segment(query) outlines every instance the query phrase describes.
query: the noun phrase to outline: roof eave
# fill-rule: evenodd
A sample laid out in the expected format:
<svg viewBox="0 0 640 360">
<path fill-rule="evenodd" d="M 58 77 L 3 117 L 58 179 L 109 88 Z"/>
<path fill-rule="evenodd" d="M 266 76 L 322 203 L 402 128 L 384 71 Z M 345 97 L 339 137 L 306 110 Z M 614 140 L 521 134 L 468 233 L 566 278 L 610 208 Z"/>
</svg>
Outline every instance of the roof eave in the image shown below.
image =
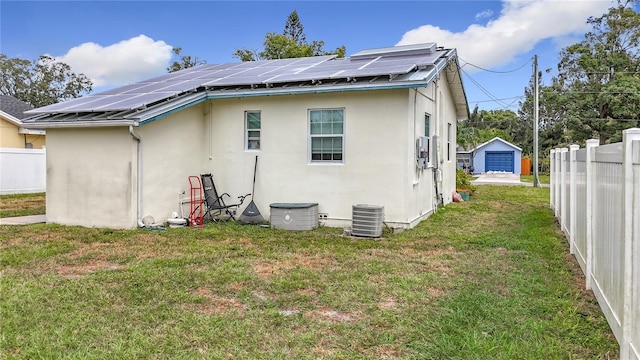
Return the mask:
<svg viewBox="0 0 640 360">
<path fill-rule="evenodd" d="M 134 120 L 126 119 L 121 119 L 119 120 L 106 120 L 68 121 L 62 121 L 52 122 L 26 123 L 22 125 L 23 128 L 28 129 L 40 129 L 63 128 L 76 128 L 99 127 L 108 127 L 131 126 L 138 126 L 138 121 Z"/>
<path fill-rule="evenodd" d="M 14 116 L 4 111 L 0 110 L 0 116 L 6 120 L 17 126 L 21 126 L 22 125 L 22 121 Z"/>
<path fill-rule="evenodd" d="M 41 128 L 43 127 L 39 127 L 38 129 L 28 129 L 23 127 L 25 126 L 21 126 L 18 131 L 19 134 L 26 135 L 46 135 L 46 131 Z"/>
</svg>

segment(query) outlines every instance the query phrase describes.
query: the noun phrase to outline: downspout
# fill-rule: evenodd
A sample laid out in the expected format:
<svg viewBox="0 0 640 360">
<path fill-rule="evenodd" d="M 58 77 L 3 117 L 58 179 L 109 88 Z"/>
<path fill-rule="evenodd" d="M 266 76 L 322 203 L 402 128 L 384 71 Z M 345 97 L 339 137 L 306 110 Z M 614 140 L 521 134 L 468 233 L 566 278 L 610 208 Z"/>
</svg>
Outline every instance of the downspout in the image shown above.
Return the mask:
<svg viewBox="0 0 640 360">
<path fill-rule="evenodd" d="M 440 149 L 442 141 L 442 137 L 440 135 L 440 120 L 441 115 L 440 106 L 440 98 L 439 73 L 438 76 L 434 81 L 435 85 L 435 103 L 434 110 L 436 118 L 435 125 L 435 136 L 438 136 L 437 146 L 435 150 L 438 164 L 437 162 L 433 169 L 433 178 L 434 186 L 435 190 L 436 200 L 435 210 L 437 211 L 438 206 L 443 204 L 443 196 L 440 192 L 441 188 L 439 185 L 439 181 L 442 176 L 439 176 L 442 171 L 441 167 L 442 163 L 442 158 L 441 160 L 442 153 Z"/>
<path fill-rule="evenodd" d="M 134 132 L 133 126 L 129 126 L 129 132 L 132 137 L 137 141 L 137 183 L 136 187 L 137 201 L 137 222 L 139 227 L 143 227 L 145 226 L 142 220 L 142 152 L 141 139 L 139 135 Z"/>
</svg>

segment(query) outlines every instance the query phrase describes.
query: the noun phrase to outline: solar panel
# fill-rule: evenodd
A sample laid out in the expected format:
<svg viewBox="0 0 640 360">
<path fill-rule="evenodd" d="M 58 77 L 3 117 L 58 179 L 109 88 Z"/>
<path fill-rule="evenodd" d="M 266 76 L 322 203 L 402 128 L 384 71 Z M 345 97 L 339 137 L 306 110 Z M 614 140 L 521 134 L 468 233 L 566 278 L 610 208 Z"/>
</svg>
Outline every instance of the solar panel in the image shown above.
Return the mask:
<svg viewBox="0 0 640 360">
<path fill-rule="evenodd" d="M 190 80 L 177 82 L 170 81 L 166 83 L 164 87 L 158 90 L 164 92 L 182 92 L 196 89 L 202 85 L 202 80 L 198 79 L 194 80 Z"/>
<path fill-rule="evenodd" d="M 132 84 L 123 86 L 105 91 L 99 93 L 99 95 L 111 95 L 115 94 L 133 92 L 137 89 L 147 86 L 147 84 L 145 83 L 134 83 L 136 84 Z"/>
<path fill-rule="evenodd" d="M 115 110 L 129 110 L 139 108 L 149 104 L 175 95 L 174 93 L 154 92 L 155 93 L 144 94 L 136 96 L 127 95 L 123 98 L 121 98 L 117 101 L 112 101 L 106 104 L 99 106 L 93 108 L 93 110 L 108 111 Z"/>
<path fill-rule="evenodd" d="M 244 85 L 261 84 L 266 80 L 270 78 L 270 76 L 248 76 L 244 77 L 238 76 L 233 77 L 225 78 L 215 80 L 210 82 L 205 85 L 208 86 L 225 86 L 240 85 Z"/>
<path fill-rule="evenodd" d="M 265 82 L 272 83 L 295 82 L 311 81 L 312 80 L 328 79 L 332 74 L 321 72 L 318 73 L 313 73 L 309 74 L 305 73 L 295 74 L 286 74 L 275 76 L 270 78 Z"/>
<path fill-rule="evenodd" d="M 79 98 L 60 103 L 58 103 L 27 111 L 27 113 L 31 114 L 35 114 L 53 112 L 57 112 L 62 110 L 67 107 L 69 107 L 71 103 L 72 104 L 82 100 L 85 100 L 89 97 L 81 97 L 83 98 Z"/>
<path fill-rule="evenodd" d="M 351 58 L 339 59 L 334 55 L 325 56 L 217 64 L 206 64 L 159 76 L 92 95 L 37 109 L 30 113 L 67 112 L 120 111 L 135 109 L 204 86 L 227 87 L 266 83 L 278 84 L 290 82 L 310 82 L 314 80 L 339 79 L 350 77 L 372 77 L 380 75 L 398 75 L 397 81 L 413 80 L 416 67 L 429 68 L 435 63 L 441 61 L 441 57 L 447 55 L 448 51 L 435 50 L 435 44 L 421 44 L 415 46 L 374 49 L 354 54 Z M 417 80 L 424 76 L 420 75 Z"/>
<path fill-rule="evenodd" d="M 164 88 L 167 87 L 170 83 L 169 81 L 166 81 L 162 82 L 147 83 L 142 87 L 136 88 L 129 91 L 122 92 L 125 94 L 128 94 L 135 95 L 153 92 L 160 91 Z"/>
<path fill-rule="evenodd" d="M 98 95 L 94 101 L 80 103 L 70 102 L 69 105 L 72 105 L 62 110 L 61 112 L 90 112 L 98 109 L 106 105 L 116 102 L 120 101 L 125 100 L 132 96 L 129 94 L 120 94 L 116 95 Z"/>
<path fill-rule="evenodd" d="M 352 70 L 347 70 L 339 74 L 339 77 L 363 77 L 383 75 L 388 75 L 405 74 L 414 69 L 417 65 L 401 66 L 394 66 L 382 68 L 368 68 Z M 336 79 L 336 76 L 332 77 Z"/>
</svg>

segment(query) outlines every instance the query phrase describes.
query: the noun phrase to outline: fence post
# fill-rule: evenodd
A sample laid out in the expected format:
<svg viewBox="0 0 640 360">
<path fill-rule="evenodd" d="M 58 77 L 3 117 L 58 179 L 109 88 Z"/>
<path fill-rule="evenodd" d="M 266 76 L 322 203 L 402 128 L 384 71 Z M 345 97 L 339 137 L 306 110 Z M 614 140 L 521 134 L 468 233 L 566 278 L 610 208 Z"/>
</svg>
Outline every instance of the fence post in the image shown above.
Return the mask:
<svg viewBox="0 0 640 360">
<path fill-rule="evenodd" d="M 593 249 L 593 230 L 594 225 L 593 216 L 594 211 L 595 181 L 596 182 L 593 164 L 594 160 L 594 148 L 599 145 L 599 140 L 595 139 L 590 139 L 586 141 L 586 172 L 585 176 L 586 186 L 586 224 L 587 222 L 586 231 L 586 289 L 590 290 L 592 286 Z"/>
<path fill-rule="evenodd" d="M 577 169 L 576 156 L 576 152 L 579 148 L 579 145 L 570 145 L 569 149 L 570 153 L 569 171 L 570 181 L 569 179 L 570 192 L 569 196 L 570 196 L 569 208 L 570 216 L 569 231 L 570 251 L 571 255 L 575 253 L 576 220 L 576 173 Z"/>
<path fill-rule="evenodd" d="M 555 168 L 556 172 L 555 177 L 555 187 L 556 187 L 554 192 L 555 196 L 555 214 L 556 218 L 559 218 L 561 214 L 560 213 L 561 209 L 560 208 L 560 188 L 561 182 L 560 184 L 561 166 L 561 149 L 557 147 L 556 152 L 556 159 Z"/>
<path fill-rule="evenodd" d="M 555 197 L 555 170 L 556 172 L 555 165 L 555 161 L 556 151 L 555 149 L 551 149 L 550 156 L 550 204 L 552 209 L 554 210 L 554 214 L 557 214 L 556 210 Z"/>
<path fill-rule="evenodd" d="M 621 359 L 631 359 L 631 344 L 633 340 L 634 314 L 633 302 L 634 300 L 633 295 L 636 290 L 637 285 L 634 280 L 633 274 L 634 266 L 634 261 L 640 260 L 639 244 L 634 244 L 634 221 L 634 201 L 635 197 L 634 190 L 639 191 L 634 186 L 633 151 L 633 141 L 640 141 L 640 128 L 627 129 L 623 131 L 623 215 L 624 247 L 624 286 L 622 324 Z"/>
<path fill-rule="evenodd" d="M 560 149 L 560 204 L 560 221 L 561 229 L 566 235 L 567 231 L 566 226 L 564 226 L 564 222 L 566 218 L 567 205 L 566 202 L 566 188 L 567 182 L 566 178 L 567 166 L 566 155 L 569 149 L 565 147 Z"/>
</svg>

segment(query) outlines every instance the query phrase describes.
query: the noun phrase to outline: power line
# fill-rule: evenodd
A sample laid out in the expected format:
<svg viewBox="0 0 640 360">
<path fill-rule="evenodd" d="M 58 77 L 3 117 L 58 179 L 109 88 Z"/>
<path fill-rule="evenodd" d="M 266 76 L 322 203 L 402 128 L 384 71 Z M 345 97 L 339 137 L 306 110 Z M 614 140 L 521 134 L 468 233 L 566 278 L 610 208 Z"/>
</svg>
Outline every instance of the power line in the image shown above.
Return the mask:
<svg viewBox="0 0 640 360">
<path fill-rule="evenodd" d="M 498 98 L 492 94 L 477 81 L 468 74 L 465 70 L 461 68 L 461 72 L 466 75 L 467 78 L 473 83 L 486 95 L 494 102 L 505 108 L 510 108 L 513 104 L 513 102 L 509 104 L 503 102 Z"/>
<path fill-rule="evenodd" d="M 511 97 L 505 98 L 501 98 L 493 100 L 484 100 L 470 101 L 467 102 L 471 103 L 478 103 L 491 102 L 495 102 L 496 100 L 500 101 L 507 100 L 525 98 L 524 94 L 520 96 Z"/>
<path fill-rule="evenodd" d="M 461 60 L 465 62 L 465 63 L 462 67 L 469 65 L 475 68 L 485 71 L 493 73 L 504 74 L 515 72 L 519 70 L 520 70 L 526 66 L 531 63 L 531 60 L 528 61 L 521 66 L 515 69 L 507 71 L 498 71 L 486 69 L 468 62 L 462 58 L 458 58 Z"/>
</svg>

